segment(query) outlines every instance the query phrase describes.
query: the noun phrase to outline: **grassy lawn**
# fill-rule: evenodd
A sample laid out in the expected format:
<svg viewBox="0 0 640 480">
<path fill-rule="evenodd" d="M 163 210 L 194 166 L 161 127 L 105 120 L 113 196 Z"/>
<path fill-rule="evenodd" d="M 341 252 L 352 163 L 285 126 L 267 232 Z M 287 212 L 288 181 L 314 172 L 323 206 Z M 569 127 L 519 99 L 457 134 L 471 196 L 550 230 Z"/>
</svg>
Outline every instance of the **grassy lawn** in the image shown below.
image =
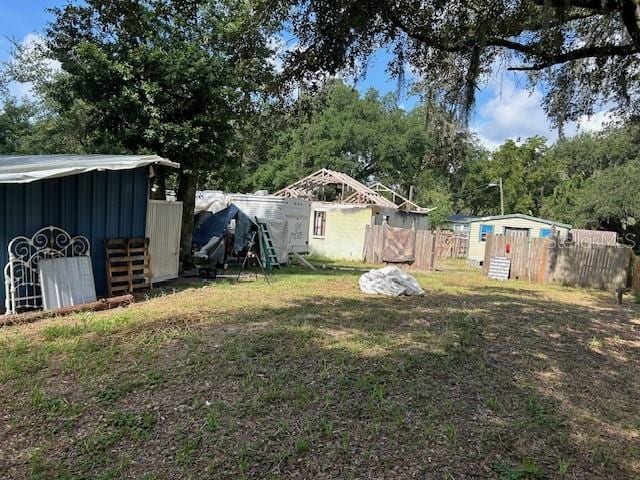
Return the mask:
<svg viewBox="0 0 640 480">
<path fill-rule="evenodd" d="M 462 263 L 451 262 L 440 272 L 416 276 L 427 291 L 426 297 L 393 299 L 363 296 L 357 289 L 358 272 L 327 270 L 312 273 L 293 267 L 273 276 L 272 286 L 259 282 L 203 284 L 167 292 L 126 309 L 54 319 L 0 330 L 0 478 L 318 478 L 537 479 L 541 478 L 640 479 L 640 307 L 627 298 L 625 305 L 616 305 L 612 294 L 524 283 L 489 281 Z"/>
</svg>

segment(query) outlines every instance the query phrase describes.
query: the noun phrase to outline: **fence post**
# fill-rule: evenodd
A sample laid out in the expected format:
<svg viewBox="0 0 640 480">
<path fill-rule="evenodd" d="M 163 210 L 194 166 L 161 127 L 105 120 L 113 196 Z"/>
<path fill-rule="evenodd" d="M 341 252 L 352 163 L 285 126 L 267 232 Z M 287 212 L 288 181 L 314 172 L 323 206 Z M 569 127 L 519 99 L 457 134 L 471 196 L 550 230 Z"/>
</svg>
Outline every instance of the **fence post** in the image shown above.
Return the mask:
<svg viewBox="0 0 640 480">
<path fill-rule="evenodd" d="M 371 249 L 370 245 L 371 239 L 371 229 L 370 225 L 366 225 L 365 228 L 365 233 L 363 251 L 363 258 L 366 263 L 370 260 L 368 258 L 370 249 Z"/>
<path fill-rule="evenodd" d="M 482 269 L 483 275 L 487 276 L 492 252 L 494 235 L 489 233 L 486 237 L 484 256 L 483 264 Z"/>
<path fill-rule="evenodd" d="M 431 235 L 431 253 L 430 266 L 429 270 L 434 271 L 435 271 L 436 267 L 437 257 L 437 236 L 435 235 Z"/>
</svg>

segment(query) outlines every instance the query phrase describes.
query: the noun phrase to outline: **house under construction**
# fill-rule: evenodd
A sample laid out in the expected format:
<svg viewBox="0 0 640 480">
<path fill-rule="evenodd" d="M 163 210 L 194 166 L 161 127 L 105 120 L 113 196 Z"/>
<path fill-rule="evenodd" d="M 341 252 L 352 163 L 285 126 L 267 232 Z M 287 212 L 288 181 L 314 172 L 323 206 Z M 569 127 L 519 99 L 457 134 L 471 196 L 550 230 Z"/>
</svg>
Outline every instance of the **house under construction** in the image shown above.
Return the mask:
<svg viewBox="0 0 640 480">
<path fill-rule="evenodd" d="M 419 206 L 412 201 L 380 183 L 368 187 L 346 174 L 326 169 L 322 169 L 306 177 L 275 193 L 276 196 L 308 199 L 311 203 L 309 249 L 310 253 L 328 258 L 358 260 L 362 260 L 365 240 L 365 230 L 367 225 L 381 225 L 385 222 L 392 227 L 422 230 L 430 228 L 427 213 L 432 210 Z"/>
</svg>

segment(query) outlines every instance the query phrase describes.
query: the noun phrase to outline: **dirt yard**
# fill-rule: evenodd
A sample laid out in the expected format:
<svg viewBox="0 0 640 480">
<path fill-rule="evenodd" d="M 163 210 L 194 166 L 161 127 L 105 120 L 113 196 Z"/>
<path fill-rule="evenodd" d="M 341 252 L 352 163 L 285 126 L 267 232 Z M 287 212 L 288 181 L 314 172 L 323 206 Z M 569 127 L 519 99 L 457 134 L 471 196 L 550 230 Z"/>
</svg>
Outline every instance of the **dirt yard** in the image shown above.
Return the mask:
<svg viewBox="0 0 640 480">
<path fill-rule="evenodd" d="M 262 282 L 206 284 L 154 292 L 154 298 L 127 308 L 0 329 L 0 478 L 147 478 L 282 478 L 327 479 L 343 478 L 498 479 L 640 479 L 640 308 L 629 296 L 620 307 L 612 294 L 524 283 L 490 281 L 460 262 L 451 262 L 440 272 L 416 276 L 428 293 L 424 298 L 368 298 L 357 291 L 358 272 L 328 270 L 314 274 L 294 267 L 274 275 L 271 287 Z"/>
</svg>

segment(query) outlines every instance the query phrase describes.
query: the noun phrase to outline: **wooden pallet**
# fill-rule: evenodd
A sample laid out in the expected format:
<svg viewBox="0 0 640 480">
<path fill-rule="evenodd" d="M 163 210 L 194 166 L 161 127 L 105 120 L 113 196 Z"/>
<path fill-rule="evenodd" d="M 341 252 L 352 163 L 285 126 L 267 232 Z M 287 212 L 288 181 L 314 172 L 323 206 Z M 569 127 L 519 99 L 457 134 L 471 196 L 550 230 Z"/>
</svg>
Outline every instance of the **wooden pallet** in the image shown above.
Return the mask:
<svg viewBox="0 0 640 480">
<path fill-rule="evenodd" d="M 105 239 L 106 264 L 108 291 L 109 296 L 120 295 L 127 293 L 133 293 L 138 290 L 152 288 L 152 277 L 148 238 L 126 238 L 122 239 Z"/>
</svg>

